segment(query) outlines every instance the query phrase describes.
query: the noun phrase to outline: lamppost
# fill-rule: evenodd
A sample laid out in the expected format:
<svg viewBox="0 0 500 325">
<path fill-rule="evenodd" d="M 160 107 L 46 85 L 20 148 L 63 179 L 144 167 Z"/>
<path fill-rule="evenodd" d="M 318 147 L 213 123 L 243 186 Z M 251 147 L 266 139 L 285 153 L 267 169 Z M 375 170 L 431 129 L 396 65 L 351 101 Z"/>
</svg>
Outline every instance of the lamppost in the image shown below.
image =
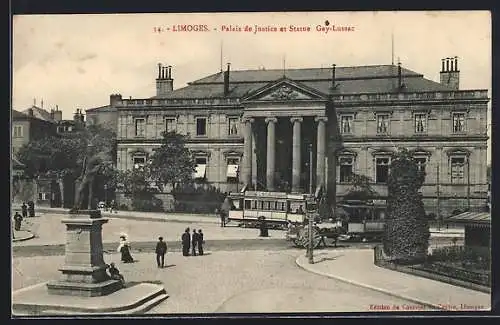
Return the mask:
<svg viewBox="0 0 500 325">
<path fill-rule="evenodd" d="M 314 263 L 313 254 L 313 215 L 312 206 L 308 209 L 306 208 L 309 220 L 309 243 L 308 248 L 309 246 L 308 255 L 308 260 L 309 264 L 313 264 Z M 313 173 L 312 162 L 312 144 L 311 142 L 308 146 L 309 152 L 309 203 L 311 204 L 313 201 L 313 194 L 312 177 Z"/>
<path fill-rule="evenodd" d="M 108 185 L 106 184 L 104 184 L 104 196 L 105 200 L 104 200 L 106 208 L 108 204 L 107 196 L 107 193 Z"/>
</svg>

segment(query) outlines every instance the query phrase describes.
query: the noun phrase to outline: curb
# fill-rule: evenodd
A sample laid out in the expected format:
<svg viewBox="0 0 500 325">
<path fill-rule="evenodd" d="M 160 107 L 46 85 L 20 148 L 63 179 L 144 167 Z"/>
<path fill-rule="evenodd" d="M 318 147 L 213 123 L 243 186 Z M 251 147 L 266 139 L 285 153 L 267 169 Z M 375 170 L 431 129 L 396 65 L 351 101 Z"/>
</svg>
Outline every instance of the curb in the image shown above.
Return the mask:
<svg viewBox="0 0 500 325">
<path fill-rule="evenodd" d="M 323 276 L 341 281 L 349 284 L 379 292 L 386 294 L 390 296 L 410 301 L 411 302 L 435 309 L 441 310 L 445 310 L 447 309 L 437 305 L 429 302 L 395 293 L 391 291 L 381 288 L 376 287 L 355 281 L 343 278 L 339 276 L 316 270 L 312 268 L 307 266 L 300 262 L 301 256 L 298 256 L 295 261 L 298 266 L 306 271 Z"/>
<path fill-rule="evenodd" d="M 141 221 L 169 222 L 188 223 L 198 223 L 217 224 L 221 221 L 214 217 L 212 221 L 208 216 L 206 220 L 195 220 L 200 217 L 195 215 L 191 218 L 195 219 L 190 221 L 191 217 L 188 217 L 184 219 L 169 219 L 168 213 L 165 214 L 165 217 L 142 217 L 130 215 L 116 214 L 106 213 L 102 213 L 102 217 L 106 218 L 115 219 L 127 219 Z M 36 217 L 40 216 L 44 214 L 66 214 L 68 211 L 52 210 L 41 208 L 37 212 Z"/>
<path fill-rule="evenodd" d="M 17 242 L 24 241 L 34 238 L 35 236 L 32 232 L 28 231 L 25 231 L 29 233 L 30 234 L 25 237 L 17 238 L 17 237 L 12 239 L 13 242 Z"/>
</svg>

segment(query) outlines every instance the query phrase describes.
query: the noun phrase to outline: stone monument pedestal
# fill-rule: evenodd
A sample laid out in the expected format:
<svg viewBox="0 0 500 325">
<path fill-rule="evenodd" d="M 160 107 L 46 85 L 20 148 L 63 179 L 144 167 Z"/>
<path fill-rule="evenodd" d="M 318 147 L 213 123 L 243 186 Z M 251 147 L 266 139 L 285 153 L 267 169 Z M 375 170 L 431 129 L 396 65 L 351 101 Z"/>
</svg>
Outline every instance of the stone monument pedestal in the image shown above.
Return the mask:
<svg viewBox="0 0 500 325">
<path fill-rule="evenodd" d="M 106 271 L 107 266 L 103 258 L 102 225 L 108 222 L 108 219 L 102 218 L 100 212 L 95 210 L 84 210 L 76 213 L 70 212 L 69 218 L 61 220 L 66 226 L 67 236 L 64 265 L 59 269 L 62 274 L 59 280 L 22 289 L 13 292 L 12 299 L 12 309 L 13 315 L 54 315 L 101 314 L 130 314 L 143 313 L 169 297 L 163 286 L 149 283 L 141 283 L 123 288 L 119 280 L 110 280 Z"/>
<path fill-rule="evenodd" d="M 70 212 L 69 218 L 61 220 L 66 226 L 67 239 L 65 249 L 65 261 L 63 266 L 59 270 L 63 273 L 59 280 L 47 283 L 48 292 L 51 294 L 77 296 L 86 296 L 90 297 L 107 295 L 122 288 L 120 281 L 110 279 L 106 272 L 107 266 L 103 258 L 102 229 L 102 225 L 108 222 L 108 219 L 101 217 L 100 211 L 96 210 L 82 210 L 84 211 Z"/>
</svg>

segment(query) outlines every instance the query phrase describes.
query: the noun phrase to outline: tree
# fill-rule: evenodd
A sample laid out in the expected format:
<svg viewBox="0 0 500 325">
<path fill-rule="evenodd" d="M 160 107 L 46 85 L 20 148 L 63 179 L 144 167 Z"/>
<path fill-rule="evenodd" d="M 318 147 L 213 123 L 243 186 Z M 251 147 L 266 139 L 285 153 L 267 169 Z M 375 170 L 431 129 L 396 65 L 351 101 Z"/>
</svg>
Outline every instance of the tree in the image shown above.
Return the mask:
<svg viewBox="0 0 500 325">
<path fill-rule="evenodd" d="M 424 182 L 425 172 L 419 171 L 417 164 L 412 157 L 407 149 L 401 149 L 394 156 L 391 164 L 388 182 L 388 191 L 387 214 L 384 232 L 383 243 L 384 253 L 397 263 L 417 263 L 423 260 L 427 254 L 429 235 L 429 227 L 421 195 L 418 191 Z"/>
<path fill-rule="evenodd" d="M 156 211 L 158 212 L 163 210 L 163 203 L 153 195 L 159 191 L 155 184 L 151 179 L 151 172 L 150 165 L 147 164 L 143 166 L 129 170 L 123 171 L 118 171 L 117 176 L 117 188 L 127 197 L 131 199 L 133 209 L 140 211 Z"/>
<path fill-rule="evenodd" d="M 352 174 L 352 187 L 344 197 L 345 200 L 357 200 L 364 201 L 373 199 L 374 197 L 378 196 L 376 192 L 372 189 L 370 184 L 371 180 L 370 178 L 364 175 L 356 174 Z"/>
<path fill-rule="evenodd" d="M 178 134 L 175 132 L 162 132 L 162 145 L 157 149 L 156 149 L 150 160 L 150 171 L 151 179 L 155 181 L 160 190 L 161 190 L 168 185 L 175 189 L 176 184 L 185 184 L 191 182 L 193 178 L 193 174 L 195 170 L 195 162 L 192 153 L 185 146 L 185 136 Z"/>
<path fill-rule="evenodd" d="M 94 124 L 82 129 L 76 134 L 63 137 L 59 136 L 55 136 L 44 138 L 34 140 L 22 147 L 17 154 L 19 161 L 25 165 L 25 175 L 30 178 L 35 178 L 39 176 L 55 177 L 59 185 L 63 203 L 64 203 L 64 179 L 69 178 L 73 181 L 82 174 L 83 170 L 88 158 L 99 155 L 100 159 L 99 168 L 97 168 L 97 175 L 110 174 L 109 170 L 114 168 L 114 162 L 116 155 L 115 133 L 112 130 L 103 128 Z"/>
</svg>

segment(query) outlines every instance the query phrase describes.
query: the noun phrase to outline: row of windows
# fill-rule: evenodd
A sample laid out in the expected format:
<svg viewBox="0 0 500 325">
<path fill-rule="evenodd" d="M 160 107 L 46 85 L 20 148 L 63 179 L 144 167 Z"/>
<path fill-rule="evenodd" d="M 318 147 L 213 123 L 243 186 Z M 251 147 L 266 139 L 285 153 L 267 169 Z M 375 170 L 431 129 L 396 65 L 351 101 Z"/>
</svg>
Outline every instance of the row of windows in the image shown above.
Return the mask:
<svg viewBox="0 0 500 325">
<path fill-rule="evenodd" d="M 135 137 L 146 137 L 146 118 L 135 118 Z M 196 120 L 196 136 L 207 136 L 207 118 L 203 117 L 197 117 Z M 228 127 L 227 134 L 233 136 L 238 134 L 238 128 L 239 118 L 228 118 Z M 165 131 L 170 132 L 176 131 L 176 120 L 173 118 L 165 118 Z"/>
<path fill-rule="evenodd" d="M 418 134 L 423 134 L 427 133 L 428 127 L 428 113 L 415 113 L 414 116 L 414 132 Z M 452 113 L 452 133 L 462 133 L 466 131 L 465 118 L 465 113 L 461 112 Z M 389 133 L 390 119 L 390 114 L 376 114 L 377 134 L 385 134 Z M 353 134 L 353 123 L 354 117 L 352 114 L 340 115 L 340 132 L 343 134 Z"/>
<path fill-rule="evenodd" d="M 235 157 L 228 157 L 226 161 L 227 161 L 227 176 L 228 180 L 233 181 L 238 181 L 239 177 L 239 167 L 240 159 Z M 205 178 L 205 173 L 207 162 L 207 157 L 196 157 L 195 159 L 196 169 L 195 174 L 195 178 Z M 145 165 L 147 159 L 145 154 L 138 154 L 133 156 L 133 164 L 134 168 L 139 168 Z"/>
<path fill-rule="evenodd" d="M 450 157 L 450 179 L 451 183 L 457 183 L 459 184 L 464 182 L 464 171 L 466 164 L 466 157 Z M 339 179 L 340 183 L 351 183 L 354 172 L 354 157 L 339 157 Z M 390 166 L 390 157 L 377 157 L 375 160 L 375 183 L 386 183 L 388 179 Z M 416 157 L 413 159 L 417 162 L 418 169 L 425 172 L 425 168 L 427 163 L 427 157 Z"/>
</svg>

